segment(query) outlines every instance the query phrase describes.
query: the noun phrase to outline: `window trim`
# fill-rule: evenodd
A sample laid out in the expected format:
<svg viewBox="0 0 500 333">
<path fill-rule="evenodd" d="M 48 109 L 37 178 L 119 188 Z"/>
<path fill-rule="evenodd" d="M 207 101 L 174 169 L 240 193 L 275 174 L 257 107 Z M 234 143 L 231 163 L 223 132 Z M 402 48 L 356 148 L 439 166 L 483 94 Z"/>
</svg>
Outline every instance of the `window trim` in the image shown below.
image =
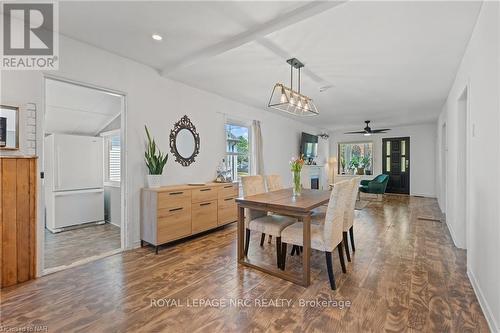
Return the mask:
<svg viewBox="0 0 500 333">
<path fill-rule="evenodd" d="M 249 142 L 248 151 L 248 157 L 249 161 L 248 166 L 248 174 L 253 176 L 253 162 L 252 164 L 254 158 L 253 153 L 253 140 L 252 136 L 253 134 L 253 130 L 252 121 L 245 121 L 231 118 L 225 119 L 224 128 L 224 137 L 225 135 L 224 144 L 225 148 L 224 149 L 224 158 L 226 159 L 227 156 L 245 156 L 245 155 L 227 151 L 227 139 L 225 125 L 231 125 L 235 126 L 244 127 L 248 129 L 248 144 Z M 241 183 L 237 176 L 233 181 L 237 181 Z"/>
<path fill-rule="evenodd" d="M 372 158 L 371 156 L 372 173 L 374 173 L 375 153 L 376 150 L 375 147 L 376 146 L 374 140 L 358 140 L 354 141 L 346 141 L 338 142 L 337 145 L 337 175 L 343 176 L 340 172 L 341 171 L 340 158 L 340 145 L 344 144 L 362 144 L 371 143 L 372 145 Z"/>
<path fill-rule="evenodd" d="M 103 143 L 104 147 L 103 152 L 104 156 L 103 161 L 104 161 L 103 165 L 104 179 L 104 186 L 115 187 L 121 187 L 123 163 L 122 144 L 121 129 L 112 130 L 100 133 L 100 135 L 103 139 Z M 109 138 L 113 136 L 120 136 L 120 181 L 113 181 L 109 180 Z"/>
</svg>

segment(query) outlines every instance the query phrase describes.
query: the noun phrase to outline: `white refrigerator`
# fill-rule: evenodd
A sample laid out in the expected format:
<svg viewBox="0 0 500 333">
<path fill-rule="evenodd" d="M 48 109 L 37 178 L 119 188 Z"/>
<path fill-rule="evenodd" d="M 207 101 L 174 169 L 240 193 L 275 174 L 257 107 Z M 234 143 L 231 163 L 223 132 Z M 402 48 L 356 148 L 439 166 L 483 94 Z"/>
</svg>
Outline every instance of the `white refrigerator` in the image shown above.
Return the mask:
<svg viewBox="0 0 500 333">
<path fill-rule="evenodd" d="M 53 232 L 60 232 L 63 228 L 87 223 L 104 221 L 103 152 L 103 139 L 99 137 L 58 134 L 52 134 L 45 137 L 44 154 L 44 180 L 46 208 L 46 227 Z"/>
</svg>

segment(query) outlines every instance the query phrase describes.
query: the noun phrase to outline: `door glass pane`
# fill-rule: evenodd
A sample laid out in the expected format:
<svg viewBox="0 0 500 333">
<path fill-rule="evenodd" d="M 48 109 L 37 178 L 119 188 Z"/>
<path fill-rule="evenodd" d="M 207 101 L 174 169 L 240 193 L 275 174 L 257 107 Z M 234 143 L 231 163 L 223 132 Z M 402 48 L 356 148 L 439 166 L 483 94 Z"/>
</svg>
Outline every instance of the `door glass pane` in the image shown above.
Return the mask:
<svg viewBox="0 0 500 333">
<path fill-rule="evenodd" d="M 401 141 L 402 149 L 402 155 L 406 155 L 406 150 L 405 152 L 406 148 L 406 144 L 405 140 L 403 140 Z"/>
<path fill-rule="evenodd" d="M 386 155 L 389 156 L 391 151 L 391 143 L 390 141 L 386 141 Z"/>
<path fill-rule="evenodd" d="M 405 158 L 403 155 L 401 158 L 401 172 L 405 172 L 406 170 Z"/>
<path fill-rule="evenodd" d="M 386 171 L 389 172 L 391 171 L 391 159 L 390 157 L 386 157 Z"/>
</svg>

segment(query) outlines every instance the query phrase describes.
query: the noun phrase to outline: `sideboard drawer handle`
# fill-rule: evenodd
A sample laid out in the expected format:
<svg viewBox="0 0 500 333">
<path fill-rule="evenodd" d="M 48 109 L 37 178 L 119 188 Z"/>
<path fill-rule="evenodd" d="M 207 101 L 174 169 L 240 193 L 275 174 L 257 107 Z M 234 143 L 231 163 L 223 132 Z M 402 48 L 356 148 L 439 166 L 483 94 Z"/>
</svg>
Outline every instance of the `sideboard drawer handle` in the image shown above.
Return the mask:
<svg viewBox="0 0 500 333">
<path fill-rule="evenodd" d="M 200 206 L 206 206 L 212 204 L 209 202 L 207 203 L 201 203 Z"/>
<path fill-rule="evenodd" d="M 212 188 L 208 188 L 204 189 L 199 190 L 201 191 L 210 191 L 211 189 Z"/>
<path fill-rule="evenodd" d="M 234 198 L 225 198 L 227 199 L 223 199 L 226 201 L 234 200 Z"/>
<path fill-rule="evenodd" d="M 168 194 L 172 195 L 177 195 L 185 193 L 183 192 L 172 192 Z"/>
<path fill-rule="evenodd" d="M 232 188 L 234 186 L 230 185 L 228 186 L 224 186 L 224 188 Z"/>
<path fill-rule="evenodd" d="M 179 208 L 170 209 L 169 211 L 171 212 L 178 211 L 183 209 L 183 207 L 179 207 Z"/>
</svg>

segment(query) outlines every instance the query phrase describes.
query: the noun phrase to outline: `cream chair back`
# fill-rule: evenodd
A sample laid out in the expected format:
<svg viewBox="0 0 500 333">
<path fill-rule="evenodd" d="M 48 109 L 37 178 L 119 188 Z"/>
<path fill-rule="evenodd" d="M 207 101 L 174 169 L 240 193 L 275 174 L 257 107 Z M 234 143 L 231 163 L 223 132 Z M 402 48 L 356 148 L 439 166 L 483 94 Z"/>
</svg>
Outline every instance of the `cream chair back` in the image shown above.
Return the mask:
<svg viewBox="0 0 500 333">
<path fill-rule="evenodd" d="M 274 191 L 279 190 L 283 188 L 282 184 L 281 177 L 280 175 L 267 175 L 266 178 L 267 187 L 268 191 Z"/>
<path fill-rule="evenodd" d="M 243 196 L 245 197 L 262 193 L 266 192 L 264 181 L 264 179 L 261 175 L 258 175 L 254 176 L 247 176 L 241 177 L 241 179 L 243 190 Z"/>
<path fill-rule="evenodd" d="M 344 216 L 344 220 L 343 231 L 348 231 L 353 225 L 355 210 L 355 205 L 357 198 L 361 177 L 354 177 L 350 180 L 351 190 L 351 195 L 347 199 L 345 211 Z"/>
<path fill-rule="evenodd" d="M 324 250 L 330 252 L 342 241 L 342 237 L 344 216 L 347 201 L 348 197 L 350 200 L 352 189 L 352 184 L 350 180 L 346 180 L 335 184 L 330 197 L 329 203 L 327 208 L 323 231 L 324 244 L 325 248 Z"/>
<path fill-rule="evenodd" d="M 265 186 L 264 179 L 260 174 L 255 176 L 245 176 L 241 177 L 241 181 L 243 189 L 243 196 L 245 197 L 263 193 L 266 192 Z M 245 209 L 245 220 L 247 223 L 252 220 L 263 216 L 267 215 L 267 212 L 253 210 L 251 209 Z"/>
</svg>

